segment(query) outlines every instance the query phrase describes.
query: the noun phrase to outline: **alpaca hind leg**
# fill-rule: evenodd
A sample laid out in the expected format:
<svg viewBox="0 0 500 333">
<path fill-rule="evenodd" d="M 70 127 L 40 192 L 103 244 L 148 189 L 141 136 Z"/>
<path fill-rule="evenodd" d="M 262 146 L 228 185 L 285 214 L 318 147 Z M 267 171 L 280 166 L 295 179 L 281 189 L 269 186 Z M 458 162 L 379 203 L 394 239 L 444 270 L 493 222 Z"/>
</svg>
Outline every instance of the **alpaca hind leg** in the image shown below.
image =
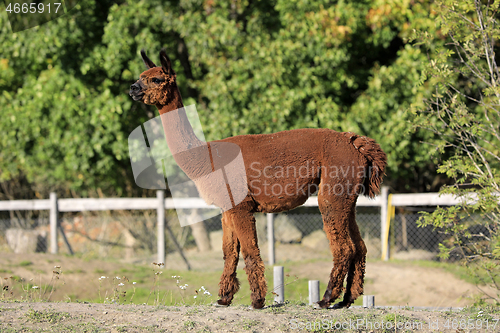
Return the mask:
<svg viewBox="0 0 500 333">
<path fill-rule="evenodd" d="M 363 294 L 364 275 L 365 273 L 366 256 L 367 250 L 364 242 L 361 236 L 354 217 L 351 221 L 351 237 L 353 240 L 356 248 L 354 258 L 350 266 L 346 283 L 346 291 L 344 294 L 343 301 L 338 304 L 338 307 L 350 307 L 358 297 Z"/>
<path fill-rule="evenodd" d="M 222 217 L 223 234 L 223 242 L 224 264 L 224 269 L 219 284 L 219 296 L 220 298 L 217 302 L 218 305 L 229 305 L 232 301 L 234 295 L 239 289 L 240 284 L 236 276 L 236 269 L 238 264 L 240 247 L 236 234 L 232 228 L 232 221 L 225 216 Z"/>
<path fill-rule="evenodd" d="M 267 286 L 264 274 L 265 269 L 264 264 L 261 258 L 257 238 L 254 215 L 248 212 L 240 212 L 242 211 L 233 213 L 234 223 L 234 227 L 241 245 L 241 250 L 245 263 L 245 269 L 248 279 L 251 291 L 251 301 L 253 308 L 258 309 L 264 307 L 267 290 Z"/>
<path fill-rule="evenodd" d="M 323 218 L 324 226 L 324 230 L 329 240 L 331 252 L 333 256 L 333 267 L 331 271 L 328 285 L 322 300 L 317 303 L 320 308 L 328 308 L 339 296 L 343 289 L 343 283 L 353 261 L 355 252 L 355 245 L 350 237 L 349 222 L 350 209 L 346 209 L 346 205 L 348 208 L 354 205 L 338 198 L 328 198 L 331 200 L 324 200 L 320 192 L 318 200 Z"/>
</svg>

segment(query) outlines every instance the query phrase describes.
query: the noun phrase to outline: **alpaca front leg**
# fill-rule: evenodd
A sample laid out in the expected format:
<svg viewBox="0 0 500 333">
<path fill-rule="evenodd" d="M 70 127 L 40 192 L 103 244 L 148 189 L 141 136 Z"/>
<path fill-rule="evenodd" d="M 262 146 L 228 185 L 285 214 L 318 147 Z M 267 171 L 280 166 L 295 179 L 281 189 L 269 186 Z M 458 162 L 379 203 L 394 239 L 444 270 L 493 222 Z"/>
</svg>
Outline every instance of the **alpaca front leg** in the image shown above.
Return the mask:
<svg viewBox="0 0 500 333">
<path fill-rule="evenodd" d="M 265 301 L 265 297 L 267 293 L 267 284 L 265 278 L 265 267 L 259 252 L 255 223 L 255 218 L 250 214 L 245 212 L 245 214 L 241 214 L 234 223 L 234 227 L 237 233 L 241 245 L 241 249 L 245 263 L 245 271 L 247 275 L 251 291 L 251 301 L 253 309 L 259 309 L 264 307 Z"/>
<path fill-rule="evenodd" d="M 238 263 L 239 257 L 240 245 L 235 233 L 233 231 L 225 222 L 225 218 L 223 216 L 223 242 L 224 264 L 224 269 L 219 284 L 219 296 L 220 298 L 217 302 L 218 305 L 227 306 L 231 303 L 235 293 L 239 290 L 240 283 L 236 276 L 236 270 Z"/>
</svg>

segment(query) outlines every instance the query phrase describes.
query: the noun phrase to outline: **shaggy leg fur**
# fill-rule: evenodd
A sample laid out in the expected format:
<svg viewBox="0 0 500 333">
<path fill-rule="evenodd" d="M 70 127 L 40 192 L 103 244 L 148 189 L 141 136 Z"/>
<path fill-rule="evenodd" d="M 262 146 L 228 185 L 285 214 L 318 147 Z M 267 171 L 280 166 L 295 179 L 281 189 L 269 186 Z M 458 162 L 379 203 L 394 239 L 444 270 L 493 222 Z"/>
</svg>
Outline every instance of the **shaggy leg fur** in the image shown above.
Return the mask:
<svg viewBox="0 0 500 333">
<path fill-rule="evenodd" d="M 330 278 L 328 285 L 322 300 L 317 303 L 321 308 L 327 308 L 341 294 L 343 287 L 343 282 L 354 260 L 356 251 L 356 247 L 351 237 L 350 222 L 355 205 L 356 198 L 326 195 L 320 192 L 318 196 L 318 201 L 320 210 L 323 216 L 324 229 L 330 243 L 330 248 L 333 256 L 334 266 L 331 271 Z"/>
<path fill-rule="evenodd" d="M 233 228 L 232 220 L 227 217 L 227 213 L 224 213 L 222 220 L 223 236 L 224 269 L 219 284 L 219 295 L 220 299 L 216 302 L 220 305 L 230 305 L 234 295 L 239 289 L 240 284 L 236 276 L 236 270 L 239 258 L 240 244 L 234 231 Z"/>
<path fill-rule="evenodd" d="M 266 292 L 267 294 L 267 287 L 264 272 L 265 269 L 264 264 L 260 256 L 260 251 L 258 247 L 257 237 L 255 223 L 255 219 L 252 213 L 242 210 L 231 210 L 231 217 L 234 221 L 233 225 L 239 241 L 240 241 L 242 254 L 245 262 L 245 270 L 247 274 L 251 292 L 251 299 L 253 308 L 258 309 L 264 307 Z"/>
<path fill-rule="evenodd" d="M 338 303 L 336 307 L 349 307 L 359 296 L 363 294 L 363 288 L 365 269 L 366 255 L 367 251 L 364 242 L 361 237 L 358 227 L 355 220 L 354 211 L 350 224 L 350 232 L 356 248 L 353 260 L 350 266 L 346 282 L 346 290 L 342 302 Z"/>
</svg>

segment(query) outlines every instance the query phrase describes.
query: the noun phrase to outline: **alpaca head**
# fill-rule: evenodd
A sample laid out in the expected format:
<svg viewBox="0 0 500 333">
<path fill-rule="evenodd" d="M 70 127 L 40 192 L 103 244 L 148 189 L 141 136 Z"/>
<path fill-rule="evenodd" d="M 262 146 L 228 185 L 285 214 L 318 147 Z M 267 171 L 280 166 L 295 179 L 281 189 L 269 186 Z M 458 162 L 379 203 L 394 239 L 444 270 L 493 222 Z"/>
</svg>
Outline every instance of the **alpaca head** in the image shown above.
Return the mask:
<svg viewBox="0 0 500 333">
<path fill-rule="evenodd" d="M 135 101 L 140 101 L 149 105 L 166 105 L 174 97 L 172 92 L 176 91 L 176 75 L 173 69 L 172 69 L 170 60 L 163 49 L 160 54 L 161 67 L 157 67 L 147 56 L 143 50 L 141 50 L 141 55 L 146 66 L 148 69 L 141 74 L 139 79 L 133 84 L 131 86 L 129 94 Z"/>
</svg>

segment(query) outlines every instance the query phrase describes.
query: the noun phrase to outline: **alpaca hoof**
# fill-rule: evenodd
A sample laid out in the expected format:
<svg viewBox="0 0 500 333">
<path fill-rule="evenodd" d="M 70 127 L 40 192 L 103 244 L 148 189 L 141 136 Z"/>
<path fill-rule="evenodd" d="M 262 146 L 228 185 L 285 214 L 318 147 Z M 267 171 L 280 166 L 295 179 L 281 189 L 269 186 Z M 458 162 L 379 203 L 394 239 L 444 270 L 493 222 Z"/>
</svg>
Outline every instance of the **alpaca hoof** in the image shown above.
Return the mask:
<svg viewBox="0 0 500 333">
<path fill-rule="evenodd" d="M 337 303 L 329 307 L 329 309 L 340 309 L 344 307 L 341 303 Z"/>
<path fill-rule="evenodd" d="M 263 299 L 261 300 L 260 300 L 252 302 L 252 307 L 255 309 L 260 309 L 264 308 L 265 302 L 265 300 Z"/>
<path fill-rule="evenodd" d="M 266 308 L 268 307 L 264 306 L 260 308 L 255 308 L 254 306 L 250 305 L 248 308 L 248 310 L 262 310 Z"/>
<path fill-rule="evenodd" d="M 329 307 L 329 309 L 337 309 L 348 308 L 350 307 L 351 303 L 347 303 L 342 301 L 342 302 L 337 303 Z"/>
<path fill-rule="evenodd" d="M 321 300 L 323 301 L 316 302 L 318 303 L 313 304 L 313 308 L 316 309 L 324 309 L 329 308 L 330 304 L 330 302 L 328 302 Z"/>
<path fill-rule="evenodd" d="M 318 303 L 314 303 L 313 305 L 313 309 L 322 309 L 322 308 Z"/>
<path fill-rule="evenodd" d="M 219 300 L 212 305 L 215 307 L 227 307 L 230 305 L 228 304 L 227 304 L 220 300 Z"/>
</svg>

